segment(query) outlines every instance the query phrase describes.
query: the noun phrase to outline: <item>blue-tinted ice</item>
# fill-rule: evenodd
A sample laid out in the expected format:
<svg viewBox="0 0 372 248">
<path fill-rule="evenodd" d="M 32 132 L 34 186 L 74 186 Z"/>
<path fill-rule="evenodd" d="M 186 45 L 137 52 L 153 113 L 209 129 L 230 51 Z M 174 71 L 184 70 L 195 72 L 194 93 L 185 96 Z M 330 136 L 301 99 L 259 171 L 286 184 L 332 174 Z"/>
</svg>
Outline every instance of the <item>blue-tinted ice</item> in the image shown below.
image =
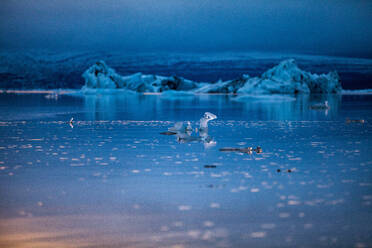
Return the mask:
<svg viewBox="0 0 372 248">
<path fill-rule="evenodd" d="M 305 96 L 294 99 L 253 98 L 237 101 L 233 96 L 213 95 L 168 97 L 160 95 L 122 95 L 60 96 L 56 98 L 47 98 L 43 95 L 0 94 L 0 247 L 372 247 L 372 143 L 372 96 Z M 189 136 L 200 137 L 194 131 L 199 125 L 199 119 L 207 111 L 219 117 L 208 123 L 207 135 L 214 145 L 208 145 L 200 139 L 185 143 L 175 136 L 160 135 L 182 120 L 187 130 L 189 121 L 193 133 Z M 221 152 L 221 147 L 244 148 L 261 146 L 263 153 Z M 312 109 L 311 106 L 328 101 L 329 109 Z"/>
</svg>

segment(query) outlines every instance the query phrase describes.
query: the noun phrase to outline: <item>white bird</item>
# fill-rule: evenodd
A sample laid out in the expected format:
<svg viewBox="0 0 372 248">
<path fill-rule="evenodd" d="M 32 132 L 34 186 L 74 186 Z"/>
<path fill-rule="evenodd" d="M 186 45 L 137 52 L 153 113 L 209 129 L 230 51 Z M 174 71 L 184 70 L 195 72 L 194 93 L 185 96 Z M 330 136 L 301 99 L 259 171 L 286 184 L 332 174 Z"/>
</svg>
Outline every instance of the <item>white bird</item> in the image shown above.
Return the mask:
<svg viewBox="0 0 372 248">
<path fill-rule="evenodd" d="M 203 129 L 208 129 L 208 122 L 217 118 L 217 116 L 209 112 L 205 112 L 204 116 L 200 119 L 200 127 L 201 131 Z"/>
<path fill-rule="evenodd" d="M 74 120 L 73 116 L 68 123 L 72 129 L 74 127 L 73 124 L 73 118 Z"/>
</svg>

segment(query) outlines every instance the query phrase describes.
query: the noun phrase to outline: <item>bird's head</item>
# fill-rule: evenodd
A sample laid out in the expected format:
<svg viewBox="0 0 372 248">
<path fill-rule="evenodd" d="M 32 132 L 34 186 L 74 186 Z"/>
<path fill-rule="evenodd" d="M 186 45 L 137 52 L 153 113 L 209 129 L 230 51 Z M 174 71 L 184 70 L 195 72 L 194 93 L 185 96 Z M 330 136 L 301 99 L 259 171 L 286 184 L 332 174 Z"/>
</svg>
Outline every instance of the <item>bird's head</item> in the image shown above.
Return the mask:
<svg viewBox="0 0 372 248">
<path fill-rule="evenodd" d="M 217 116 L 209 112 L 205 112 L 204 116 L 202 117 L 205 119 L 209 121 L 212 120 L 217 119 Z"/>
</svg>

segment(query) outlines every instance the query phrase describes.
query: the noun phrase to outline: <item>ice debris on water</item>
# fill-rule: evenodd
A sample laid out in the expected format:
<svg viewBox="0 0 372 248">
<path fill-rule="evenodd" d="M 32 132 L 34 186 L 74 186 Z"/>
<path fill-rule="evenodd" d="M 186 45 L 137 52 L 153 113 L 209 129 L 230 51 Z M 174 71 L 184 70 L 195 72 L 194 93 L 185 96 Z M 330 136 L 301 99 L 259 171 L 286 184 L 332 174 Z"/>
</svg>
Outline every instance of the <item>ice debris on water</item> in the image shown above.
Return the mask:
<svg viewBox="0 0 372 248">
<path fill-rule="evenodd" d="M 312 93 L 338 93 L 342 92 L 339 76 L 336 71 L 330 72 L 326 74 L 315 74 L 301 70 L 297 65 L 294 59 L 289 59 L 283 61 L 277 65 L 263 73 L 260 77 L 251 77 L 248 75 L 244 75 L 237 79 L 224 81 L 220 81 L 213 83 L 197 82 L 174 76 L 169 77 L 154 75 L 146 75 L 141 73 L 137 73 L 127 76 L 122 76 L 115 72 L 115 70 L 106 65 L 105 61 L 99 61 L 86 70 L 82 75 L 85 81 L 82 91 L 89 92 L 93 89 L 122 89 L 134 92 L 148 92 L 185 91 L 195 93 L 222 93 L 255 94 L 292 94 L 303 93 L 307 94 Z"/>
</svg>

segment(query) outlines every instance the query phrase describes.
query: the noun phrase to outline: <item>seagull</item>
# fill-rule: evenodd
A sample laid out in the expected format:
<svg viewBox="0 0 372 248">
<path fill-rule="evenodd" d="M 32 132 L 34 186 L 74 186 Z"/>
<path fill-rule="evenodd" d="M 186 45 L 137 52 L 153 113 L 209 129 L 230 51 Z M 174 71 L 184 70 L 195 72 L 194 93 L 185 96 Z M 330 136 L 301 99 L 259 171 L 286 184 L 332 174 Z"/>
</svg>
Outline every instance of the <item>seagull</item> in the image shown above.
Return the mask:
<svg viewBox="0 0 372 248">
<path fill-rule="evenodd" d="M 217 116 L 209 112 L 205 112 L 204 116 L 200 119 L 200 125 L 199 129 L 201 130 L 206 129 L 208 129 L 208 122 L 212 120 L 217 119 Z"/>
<path fill-rule="evenodd" d="M 73 118 L 74 120 L 73 116 L 68 123 L 72 129 L 74 127 L 73 124 Z"/>
</svg>

